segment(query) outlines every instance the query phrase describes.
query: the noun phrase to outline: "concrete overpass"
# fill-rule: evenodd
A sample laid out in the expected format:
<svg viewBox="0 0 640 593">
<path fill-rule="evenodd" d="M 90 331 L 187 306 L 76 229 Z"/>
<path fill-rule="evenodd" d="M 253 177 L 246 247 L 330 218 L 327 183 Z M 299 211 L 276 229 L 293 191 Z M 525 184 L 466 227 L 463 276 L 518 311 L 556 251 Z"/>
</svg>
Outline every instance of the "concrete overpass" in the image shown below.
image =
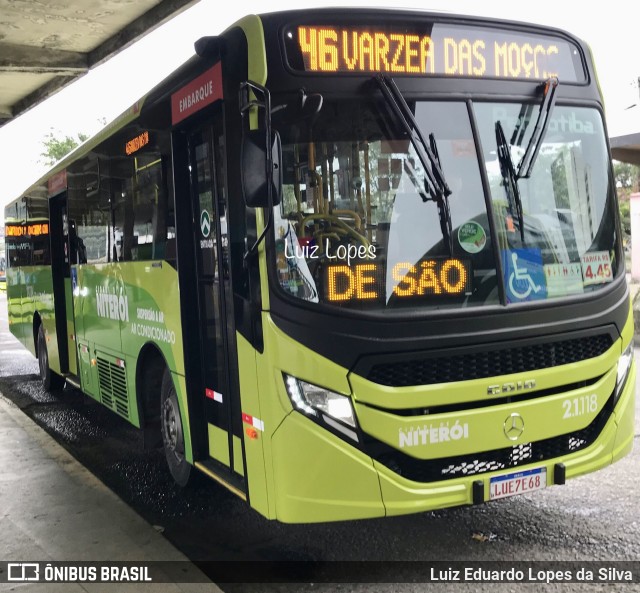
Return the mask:
<svg viewBox="0 0 640 593">
<path fill-rule="evenodd" d="M 610 145 L 613 158 L 621 162 L 640 165 L 640 101 L 625 109 L 619 116 L 622 116 L 616 128 L 625 130 L 628 133 L 610 138 Z M 640 90 L 640 76 L 638 79 L 638 87 Z"/>
<path fill-rule="evenodd" d="M 16 2 L 12 0 L 0 0 L 0 127 L 50 96 L 188 7 L 199 0 L 45 0 Z"/>
<path fill-rule="evenodd" d="M 640 132 L 611 138 L 610 137 L 611 150 L 613 158 L 622 162 L 634 164 L 640 166 Z"/>
</svg>

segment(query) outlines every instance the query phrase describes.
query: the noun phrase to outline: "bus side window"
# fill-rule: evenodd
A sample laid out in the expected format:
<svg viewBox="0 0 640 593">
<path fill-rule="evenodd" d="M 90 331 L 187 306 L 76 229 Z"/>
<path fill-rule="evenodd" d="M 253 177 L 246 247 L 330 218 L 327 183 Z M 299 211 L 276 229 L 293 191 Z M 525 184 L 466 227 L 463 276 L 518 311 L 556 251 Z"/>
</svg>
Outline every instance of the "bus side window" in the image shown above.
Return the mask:
<svg viewBox="0 0 640 593">
<path fill-rule="evenodd" d="M 74 219 L 69 219 L 68 224 L 70 255 L 70 264 L 83 264 L 87 263 L 87 250 L 83 239 L 78 236 L 76 223 Z"/>
<path fill-rule="evenodd" d="M 109 224 L 110 218 L 108 198 L 103 195 L 100 186 L 107 185 L 107 180 L 101 179 L 99 173 L 101 168 L 96 157 L 89 157 L 70 166 L 67 172 L 68 186 L 68 208 L 70 225 L 73 233 L 70 237 L 70 243 L 72 263 L 104 263 L 109 261 L 109 249 L 110 245 Z M 75 250 L 72 241 L 75 237 Z"/>
<path fill-rule="evenodd" d="M 113 194 L 115 239 L 118 261 L 143 261 L 166 259 L 166 243 L 175 233 L 169 204 L 170 200 L 167 184 L 167 169 L 170 169 L 169 154 L 170 150 L 168 134 L 158 132 L 150 136 L 150 142 L 138 151 L 127 156 L 118 155 L 111 158 L 113 171 L 117 171 L 111 185 L 117 187 Z M 123 132 L 123 137 L 128 137 L 138 132 L 130 130 Z"/>
</svg>

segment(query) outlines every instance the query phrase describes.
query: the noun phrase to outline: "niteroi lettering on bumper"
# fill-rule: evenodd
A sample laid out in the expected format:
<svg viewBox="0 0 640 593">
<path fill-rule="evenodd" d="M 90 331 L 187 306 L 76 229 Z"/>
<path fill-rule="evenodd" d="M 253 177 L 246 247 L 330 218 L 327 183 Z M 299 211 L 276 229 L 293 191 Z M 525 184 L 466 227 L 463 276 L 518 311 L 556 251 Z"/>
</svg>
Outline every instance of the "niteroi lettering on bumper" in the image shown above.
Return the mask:
<svg viewBox="0 0 640 593">
<path fill-rule="evenodd" d="M 469 439 L 469 428 L 468 423 L 461 424 L 458 420 L 455 423 L 443 422 L 433 425 L 432 424 L 415 427 L 399 428 L 399 447 L 401 448 L 463 440 Z"/>
</svg>

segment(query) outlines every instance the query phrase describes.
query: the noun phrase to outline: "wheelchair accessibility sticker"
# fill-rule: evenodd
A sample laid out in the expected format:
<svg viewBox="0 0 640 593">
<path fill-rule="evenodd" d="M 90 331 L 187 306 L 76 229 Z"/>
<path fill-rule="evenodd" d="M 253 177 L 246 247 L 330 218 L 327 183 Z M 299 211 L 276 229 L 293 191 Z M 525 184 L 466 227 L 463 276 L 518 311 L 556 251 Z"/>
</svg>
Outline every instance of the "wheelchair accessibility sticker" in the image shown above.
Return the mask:
<svg viewBox="0 0 640 593">
<path fill-rule="evenodd" d="M 547 299 L 547 287 L 540 249 L 514 249 L 502 251 L 503 266 L 508 303 L 537 300 Z"/>
</svg>

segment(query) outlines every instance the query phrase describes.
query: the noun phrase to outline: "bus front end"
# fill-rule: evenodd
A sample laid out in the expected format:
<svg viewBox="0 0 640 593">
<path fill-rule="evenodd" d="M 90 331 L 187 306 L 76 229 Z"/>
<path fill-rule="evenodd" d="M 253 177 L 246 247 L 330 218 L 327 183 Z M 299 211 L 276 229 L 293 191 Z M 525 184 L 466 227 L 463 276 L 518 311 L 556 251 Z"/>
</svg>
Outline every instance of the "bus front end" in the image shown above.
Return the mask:
<svg viewBox="0 0 640 593">
<path fill-rule="evenodd" d="M 266 34 L 273 125 L 282 140 L 282 198 L 269 214 L 273 228 L 261 249 L 263 353 L 257 356 L 261 410 L 270 437 L 264 441 L 267 506 L 262 512 L 285 522 L 325 521 L 396 515 L 488 501 L 541 489 L 607 466 L 629 452 L 633 442 L 635 386 L 633 323 L 625 278 L 614 184 L 600 96 L 583 45 L 563 33 L 466 19 L 415 17 L 407 27 L 406 15 L 366 19 L 340 12 L 263 17 Z"/>
</svg>

